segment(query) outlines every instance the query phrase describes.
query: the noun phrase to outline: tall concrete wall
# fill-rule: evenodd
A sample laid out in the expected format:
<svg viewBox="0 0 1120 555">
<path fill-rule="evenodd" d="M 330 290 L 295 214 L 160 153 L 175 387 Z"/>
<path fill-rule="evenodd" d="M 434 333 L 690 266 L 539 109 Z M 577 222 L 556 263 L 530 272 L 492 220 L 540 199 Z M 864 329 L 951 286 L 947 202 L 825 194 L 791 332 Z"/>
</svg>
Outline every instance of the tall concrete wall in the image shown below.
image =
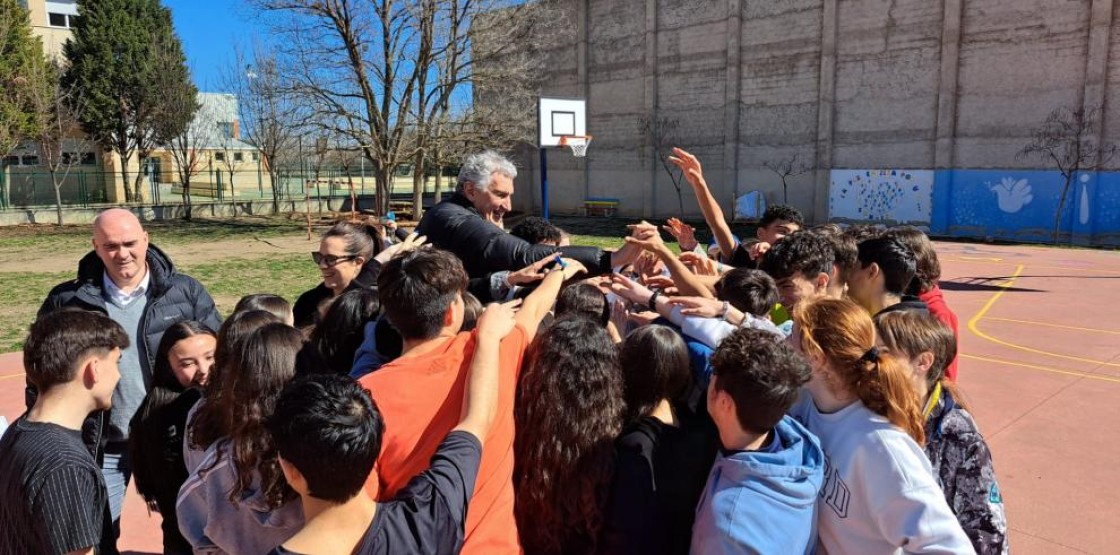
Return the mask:
<svg viewBox="0 0 1120 555">
<path fill-rule="evenodd" d="M 834 169 L 887 168 L 944 169 L 1047 169 L 1042 162 L 1015 157 L 1048 113 L 1059 106 L 1097 108 L 1103 113 L 1102 139 L 1120 142 L 1120 70 L 1120 6 L 1107 0 L 569 0 L 569 24 L 576 28 L 574 43 L 560 45 L 550 54 L 550 79 L 541 94 L 588 98 L 588 130 L 595 138 L 586 160 L 578 160 L 559 150 L 548 152 L 552 210 L 574 213 L 588 196 L 619 198 L 622 215 L 663 216 L 677 213 L 676 194 L 639 125 L 643 117 L 669 117 L 680 121 L 674 142 L 700 156 L 714 193 L 728 211 L 736 194 L 762 190 L 770 203 L 781 202 L 781 181 L 763 165 L 796 156 L 814 169 L 791 180 L 790 201 L 816 221 L 827 219 L 829 172 Z M 535 149 L 520 150 L 519 208 L 539 208 L 539 160 Z M 686 189 L 685 212 L 699 214 Z"/>
</svg>

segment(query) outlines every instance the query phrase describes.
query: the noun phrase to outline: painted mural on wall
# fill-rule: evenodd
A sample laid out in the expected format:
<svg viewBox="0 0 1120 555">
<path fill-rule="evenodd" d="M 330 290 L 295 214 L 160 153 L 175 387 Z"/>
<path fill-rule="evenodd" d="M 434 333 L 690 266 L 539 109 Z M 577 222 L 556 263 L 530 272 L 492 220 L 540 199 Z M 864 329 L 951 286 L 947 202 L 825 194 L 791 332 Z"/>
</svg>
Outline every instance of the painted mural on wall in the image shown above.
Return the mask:
<svg viewBox="0 0 1120 555">
<path fill-rule="evenodd" d="M 908 224 L 925 227 L 930 225 L 932 209 L 932 191 L 936 172 L 929 170 L 884 169 L 875 170 L 834 170 L 830 172 L 829 209 L 829 221 L 852 222 L 870 222 L 888 224 Z"/>
<path fill-rule="evenodd" d="M 936 172 L 934 194 L 933 233 L 953 236 L 1047 242 L 1052 241 L 1056 213 L 1064 182 L 1060 173 L 1055 171 L 985 170 L 947 170 Z M 1075 176 L 1065 204 L 1059 234 L 1059 242 L 1072 242 L 1080 244 L 1120 245 L 1120 174 L 1086 172 Z"/>
</svg>

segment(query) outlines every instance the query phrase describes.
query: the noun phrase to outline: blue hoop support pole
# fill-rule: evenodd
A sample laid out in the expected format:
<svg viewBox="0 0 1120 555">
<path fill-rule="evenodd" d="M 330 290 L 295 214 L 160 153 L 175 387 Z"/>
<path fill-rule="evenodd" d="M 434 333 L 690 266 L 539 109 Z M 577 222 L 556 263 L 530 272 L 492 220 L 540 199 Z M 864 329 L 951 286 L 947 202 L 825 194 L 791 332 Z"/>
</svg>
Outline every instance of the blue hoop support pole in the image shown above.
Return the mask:
<svg viewBox="0 0 1120 555">
<path fill-rule="evenodd" d="M 540 148 L 541 183 L 542 207 L 543 217 L 547 222 L 550 213 L 549 206 L 549 192 L 547 176 L 547 148 Z"/>
</svg>

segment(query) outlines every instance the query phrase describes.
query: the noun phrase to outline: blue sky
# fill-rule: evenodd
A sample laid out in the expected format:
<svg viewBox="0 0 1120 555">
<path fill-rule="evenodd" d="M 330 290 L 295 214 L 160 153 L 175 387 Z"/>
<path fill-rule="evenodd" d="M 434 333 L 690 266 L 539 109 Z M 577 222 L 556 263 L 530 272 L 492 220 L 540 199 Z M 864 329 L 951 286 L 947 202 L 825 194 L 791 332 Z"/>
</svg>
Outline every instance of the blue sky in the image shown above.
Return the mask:
<svg viewBox="0 0 1120 555">
<path fill-rule="evenodd" d="M 253 16 L 251 11 L 239 0 L 162 0 L 163 4 L 172 10 L 173 23 L 182 41 L 188 63 L 200 92 L 221 92 L 220 81 L 222 67 L 231 61 L 235 43 L 244 46 L 251 45 L 253 36 L 262 34 L 262 26 Z"/>
</svg>

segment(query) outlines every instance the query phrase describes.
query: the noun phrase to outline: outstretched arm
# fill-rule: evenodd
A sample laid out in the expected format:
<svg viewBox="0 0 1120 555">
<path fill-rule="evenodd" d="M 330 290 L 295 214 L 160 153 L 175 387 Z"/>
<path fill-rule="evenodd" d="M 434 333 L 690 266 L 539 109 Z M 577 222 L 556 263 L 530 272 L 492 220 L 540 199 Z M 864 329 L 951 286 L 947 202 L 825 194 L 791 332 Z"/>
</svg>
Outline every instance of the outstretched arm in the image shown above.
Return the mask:
<svg viewBox="0 0 1120 555">
<path fill-rule="evenodd" d="M 563 259 L 564 266 L 555 268 L 542 280 L 540 284 L 524 301 L 516 317 L 517 323 L 524 327 L 529 338 L 534 337 L 541 322 L 554 304 L 563 283 L 575 276 L 586 272 L 584 265 L 574 259 Z"/>
<path fill-rule="evenodd" d="M 724 260 L 730 259 L 736 246 L 734 237 L 725 219 L 721 208 L 711 193 L 703 176 L 701 165 L 698 159 L 693 155 L 679 148 L 673 148 L 673 154 L 669 160 L 679 168 L 693 189 L 704 217 L 718 244 Z"/>
<path fill-rule="evenodd" d="M 497 413 L 498 397 L 500 386 L 500 341 L 513 330 L 516 323 L 513 310 L 521 301 L 515 301 L 510 303 L 500 304 L 490 304 L 479 319 L 477 327 L 475 348 L 465 389 L 461 420 L 455 430 L 467 431 L 484 443 Z"/>
</svg>

